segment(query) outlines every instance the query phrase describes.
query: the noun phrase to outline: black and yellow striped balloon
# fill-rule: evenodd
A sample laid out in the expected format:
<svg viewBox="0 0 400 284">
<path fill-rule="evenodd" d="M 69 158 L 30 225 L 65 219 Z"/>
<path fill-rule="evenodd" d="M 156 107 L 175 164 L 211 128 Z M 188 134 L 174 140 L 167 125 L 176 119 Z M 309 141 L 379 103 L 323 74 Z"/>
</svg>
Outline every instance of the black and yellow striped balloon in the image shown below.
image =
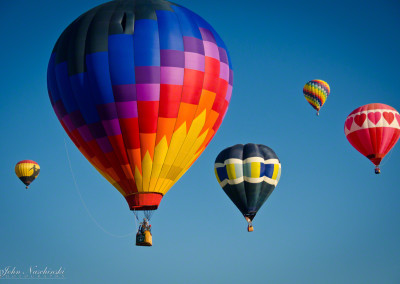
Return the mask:
<svg viewBox="0 0 400 284">
<path fill-rule="evenodd" d="M 238 144 L 227 148 L 220 152 L 215 161 L 215 175 L 220 185 L 224 191 L 244 216 L 249 224 L 248 231 L 253 231 L 252 221 L 261 207 L 266 201 L 274 190 L 280 180 L 281 172 L 281 164 L 279 158 L 273 150 L 265 145 L 249 143 L 250 144 Z"/>
<path fill-rule="evenodd" d="M 15 167 L 15 172 L 17 176 L 26 186 L 26 188 L 36 179 L 39 174 L 40 170 L 40 168 L 39 164 L 34 161 L 30 160 L 25 160 L 18 162 Z"/>
</svg>

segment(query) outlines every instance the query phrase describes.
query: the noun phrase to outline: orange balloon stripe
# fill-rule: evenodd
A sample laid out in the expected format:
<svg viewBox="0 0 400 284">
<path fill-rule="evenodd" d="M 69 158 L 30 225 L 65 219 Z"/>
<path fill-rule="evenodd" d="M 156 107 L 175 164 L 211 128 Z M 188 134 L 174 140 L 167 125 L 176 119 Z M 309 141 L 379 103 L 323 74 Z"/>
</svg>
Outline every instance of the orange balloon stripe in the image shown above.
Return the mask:
<svg viewBox="0 0 400 284">
<path fill-rule="evenodd" d="M 181 127 L 183 123 L 186 123 L 186 133 L 190 127 L 191 123 L 194 119 L 197 107 L 197 105 L 189 104 L 190 103 L 181 102 L 177 120 L 174 128 L 174 132 Z"/>
<path fill-rule="evenodd" d="M 141 152 L 140 148 L 135 148 L 137 149 L 127 149 L 128 156 L 130 157 L 131 167 L 133 169 L 135 169 L 134 175 L 135 173 L 136 175 L 136 170 L 141 174 L 142 174 Z"/>
<path fill-rule="evenodd" d="M 140 133 L 139 136 L 140 136 L 141 146 L 141 157 L 143 161 L 143 159 L 146 153 L 149 153 L 152 160 L 154 156 L 154 149 L 155 145 L 156 133 Z"/>
<path fill-rule="evenodd" d="M 166 138 L 167 144 L 169 147 L 174 130 L 174 126 L 177 120 L 176 118 L 173 118 L 159 117 L 158 121 L 157 134 L 156 141 L 156 145 L 160 144 L 161 139 Z"/>
</svg>

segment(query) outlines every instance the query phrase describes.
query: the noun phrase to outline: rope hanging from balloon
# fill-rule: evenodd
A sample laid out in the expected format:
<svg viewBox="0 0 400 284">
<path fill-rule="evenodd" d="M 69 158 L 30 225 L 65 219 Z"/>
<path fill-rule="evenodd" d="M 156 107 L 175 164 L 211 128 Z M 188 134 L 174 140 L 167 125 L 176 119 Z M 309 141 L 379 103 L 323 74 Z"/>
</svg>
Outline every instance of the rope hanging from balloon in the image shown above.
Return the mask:
<svg viewBox="0 0 400 284">
<path fill-rule="evenodd" d="M 143 213 L 144 217 L 149 221 L 150 221 L 154 212 L 154 210 L 144 210 Z M 137 210 L 133 210 L 133 211 L 135 218 L 135 222 L 137 228 L 138 226 L 138 222 L 140 225 L 140 219 L 142 218 L 139 218 L 139 212 Z"/>
<path fill-rule="evenodd" d="M 110 232 L 103 227 L 98 222 L 94 217 L 88 208 L 84 200 L 80 191 L 73 171 L 69 154 L 66 142 L 64 138 L 64 143 L 67 157 L 70 170 L 74 185 L 79 197 L 82 204 L 90 218 L 97 226 L 99 228 L 105 233 L 113 237 L 118 238 L 123 238 L 135 235 L 136 234 L 136 230 L 127 234 L 122 235 L 118 235 Z M 136 218 L 135 220 L 135 228 L 137 228 Z M 135 217 L 138 218 L 136 214 L 136 211 L 134 211 Z"/>
</svg>

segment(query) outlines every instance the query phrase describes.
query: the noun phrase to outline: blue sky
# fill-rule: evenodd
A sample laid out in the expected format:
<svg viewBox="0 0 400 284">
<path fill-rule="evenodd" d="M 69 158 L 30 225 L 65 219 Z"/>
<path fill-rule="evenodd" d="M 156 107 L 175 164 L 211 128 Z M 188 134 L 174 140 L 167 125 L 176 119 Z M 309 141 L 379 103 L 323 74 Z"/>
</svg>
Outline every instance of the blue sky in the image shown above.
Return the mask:
<svg viewBox="0 0 400 284">
<path fill-rule="evenodd" d="M 199 159 L 166 195 L 152 220 L 154 246 L 150 248 L 136 247 L 134 243 L 135 221 L 123 197 L 97 173 L 69 140 L 53 112 L 47 93 L 46 76 L 48 60 L 56 40 L 68 24 L 87 10 L 102 3 L 94 0 L 0 1 L 0 11 L 2 15 L 0 55 L 0 101 L 1 157 L 0 170 L 3 182 L 0 188 L 0 271 L 10 266 L 26 272 L 32 267 L 65 270 L 63 283 L 222 283 L 398 283 L 400 279 L 399 171 L 400 151 L 399 145 L 383 160 L 382 175 L 374 175 L 372 164 L 348 144 L 343 131 L 344 120 L 352 110 L 367 103 L 381 102 L 400 110 L 400 98 L 398 91 L 400 56 L 400 4 L 396 1 L 281 1 L 183 1 L 177 2 L 202 16 L 216 29 L 229 49 L 234 69 L 233 95 L 228 112 L 216 136 Z M 215 178 L 213 166 L 215 158 L 222 149 L 235 144 L 248 142 L 264 144 L 274 149 L 282 164 L 282 177 L 276 189 L 254 220 L 255 232 L 247 233 L 244 219 L 219 186 Z M 311 79 L 323 79 L 331 85 L 331 93 L 319 117 L 303 98 L 302 86 Z M 14 165 L 22 159 L 33 159 L 41 165 L 41 173 L 28 192 L 14 174 Z M 76 188 L 69 166 L 68 154 L 77 184 Z"/>
</svg>

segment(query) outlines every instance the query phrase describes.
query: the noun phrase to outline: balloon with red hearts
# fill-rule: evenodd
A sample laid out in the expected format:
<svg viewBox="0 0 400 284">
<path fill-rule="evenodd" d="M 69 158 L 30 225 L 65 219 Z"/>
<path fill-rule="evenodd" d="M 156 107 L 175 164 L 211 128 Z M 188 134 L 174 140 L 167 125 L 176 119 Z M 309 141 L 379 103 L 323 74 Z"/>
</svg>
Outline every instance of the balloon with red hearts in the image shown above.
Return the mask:
<svg viewBox="0 0 400 284">
<path fill-rule="evenodd" d="M 400 115 L 393 107 L 380 103 L 372 103 L 360 107 L 351 112 L 345 121 L 344 130 L 346 137 L 352 146 L 371 161 L 375 166 L 375 173 L 379 175 L 380 171 L 379 165 L 385 156 L 392 149 L 399 139 L 400 135 Z"/>
</svg>

